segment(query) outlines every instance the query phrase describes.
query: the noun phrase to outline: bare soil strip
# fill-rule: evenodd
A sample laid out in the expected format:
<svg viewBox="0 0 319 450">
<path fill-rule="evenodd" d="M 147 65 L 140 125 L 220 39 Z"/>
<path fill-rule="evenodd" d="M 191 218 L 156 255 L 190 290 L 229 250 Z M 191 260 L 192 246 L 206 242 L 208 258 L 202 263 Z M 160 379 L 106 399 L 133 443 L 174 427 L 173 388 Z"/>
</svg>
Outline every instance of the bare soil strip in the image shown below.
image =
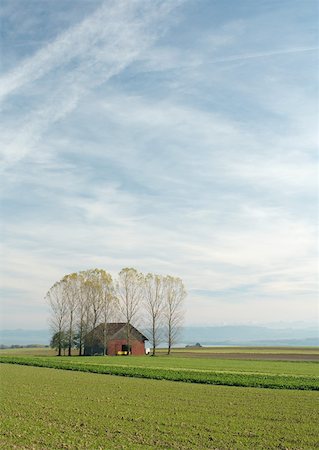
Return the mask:
<svg viewBox="0 0 319 450">
<path fill-rule="evenodd" d="M 235 353 L 208 353 L 206 352 L 200 353 L 200 351 L 188 351 L 190 352 L 184 351 L 181 352 L 175 351 L 173 353 L 174 357 L 183 357 L 202 358 L 225 359 L 255 360 L 263 360 L 286 361 L 319 361 L 319 355 L 314 353 L 315 354 L 299 353 Z"/>
</svg>

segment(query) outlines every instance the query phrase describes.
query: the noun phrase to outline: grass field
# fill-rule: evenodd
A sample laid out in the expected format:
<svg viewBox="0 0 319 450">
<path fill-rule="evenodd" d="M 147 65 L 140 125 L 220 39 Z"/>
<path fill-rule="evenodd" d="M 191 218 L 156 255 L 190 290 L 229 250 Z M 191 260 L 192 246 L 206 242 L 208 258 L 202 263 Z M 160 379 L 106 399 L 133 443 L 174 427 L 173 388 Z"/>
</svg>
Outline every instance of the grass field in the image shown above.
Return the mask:
<svg viewBox="0 0 319 450">
<path fill-rule="evenodd" d="M 255 353 L 265 354 L 269 353 L 280 354 L 291 354 L 295 353 L 310 354 L 315 354 L 319 355 L 319 347 L 291 347 L 293 346 L 285 347 L 276 346 L 274 347 L 259 347 L 253 346 L 249 347 L 223 346 L 218 347 L 192 347 L 176 348 L 172 350 L 172 353 L 187 353 L 191 352 L 202 353 L 212 353 L 216 354 L 221 353 L 246 353 L 250 354 Z M 161 353 L 166 353 L 166 349 L 157 349 Z"/>
<path fill-rule="evenodd" d="M 158 449 L 283 449 L 294 450 L 319 448 L 319 434 L 317 425 L 319 416 L 319 364 L 317 360 L 318 348 L 297 348 L 291 354 L 291 348 L 277 349 L 278 354 L 286 356 L 283 360 L 268 360 L 267 355 L 274 349 L 260 348 L 249 354 L 245 348 L 223 348 L 223 358 L 214 358 L 217 349 L 193 349 L 192 354 L 176 349 L 170 357 L 160 352 L 158 357 L 57 357 L 51 349 L 31 349 L 0 350 L 1 401 L 0 416 L 1 424 L 0 447 L 7 449 Z M 235 353 L 246 355 L 246 359 L 226 358 L 227 350 L 231 355 Z M 259 355 L 266 355 L 262 361 L 254 357 L 257 351 Z M 310 361 L 304 360 L 305 354 L 311 357 Z"/>
<path fill-rule="evenodd" d="M 318 404 L 319 394 L 315 392 L 212 386 L 151 380 L 116 377 L 95 374 L 1 364 L 1 407 L 0 411 L 1 423 L 0 447 L 6 449 L 155 449 L 160 448 L 175 449 L 314 449 L 319 447 L 319 438 L 317 426 L 319 418 Z"/>
<path fill-rule="evenodd" d="M 314 376 L 319 375 L 319 362 L 273 361 L 233 360 L 223 359 L 225 360 L 207 358 L 195 359 L 186 357 L 182 358 L 173 356 L 167 357 L 134 356 L 128 357 L 104 357 L 100 356 L 92 357 L 79 357 L 75 356 L 69 357 L 33 357 L 30 355 L 21 355 L 15 354 L 11 356 L 2 357 L 0 352 L 0 359 L 5 361 L 6 357 L 11 358 L 34 360 L 47 360 L 52 362 L 70 363 L 96 365 L 108 365 L 124 367 L 132 366 L 137 367 L 176 369 L 184 369 L 206 371 L 239 372 L 268 374 L 305 375 Z"/>
<path fill-rule="evenodd" d="M 268 355 L 277 355 L 282 356 L 286 361 L 286 357 L 293 359 L 292 355 L 297 355 L 298 359 L 303 360 L 304 357 L 310 355 L 315 360 L 319 360 L 319 347 L 292 347 L 287 347 L 203 347 L 197 348 L 193 347 L 183 348 L 176 348 L 172 349 L 172 356 L 176 357 L 193 355 L 197 357 L 201 357 L 205 358 L 213 356 L 226 355 L 243 355 L 249 359 L 253 359 L 255 355 L 262 355 L 266 360 Z M 37 347 L 35 348 L 28 348 L 0 349 L 0 355 L 14 355 L 51 356 L 56 356 L 56 351 L 47 347 Z M 159 348 L 156 352 L 161 356 L 165 356 L 168 350 Z"/>
<path fill-rule="evenodd" d="M 253 360 L 248 353 L 246 359 L 216 359 L 206 352 L 199 358 L 189 357 L 186 353 L 183 357 L 173 354 L 169 357 L 160 354 L 156 357 L 145 356 L 139 357 L 56 357 L 48 356 L 45 352 L 41 354 L 39 349 L 36 349 L 35 356 L 28 355 L 26 349 L 0 352 L 0 362 L 81 371 L 92 372 L 142 378 L 162 379 L 206 384 L 287 389 L 319 390 L 319 361 L 302 361 L 304 349 L 299 350 L 299 360 L 293 361 Z M 204 355 L 208 355 L 205 359 Z"/>
</svg>

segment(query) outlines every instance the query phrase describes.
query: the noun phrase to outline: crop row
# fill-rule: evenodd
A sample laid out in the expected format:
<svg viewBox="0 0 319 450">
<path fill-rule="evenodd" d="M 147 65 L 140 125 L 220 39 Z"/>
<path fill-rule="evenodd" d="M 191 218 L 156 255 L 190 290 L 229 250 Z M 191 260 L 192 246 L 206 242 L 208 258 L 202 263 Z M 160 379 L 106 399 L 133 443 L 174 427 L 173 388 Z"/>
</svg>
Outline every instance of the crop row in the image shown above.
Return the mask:
<svg viewBox="0 0 319 450">
<path fill-rule="evenodd" d="M 176 370 L 161 368 L 138 367 L 128 366 L 85 364 L 69 361 L 64 362 L 55 360 L 51 358 L 23 357 L 18 357 L 0 356 L 0 363 L 16 364 L 40 367 L 78 371 L 122 376 L 129 377 L 176 381 L 192 383 L 249 387 L 284 389 L 307 390 L 319 390 L 319 377 L 308 377 L 284 375 L 236 373 L 228 372 L 226 373 L 190 370 Z"/>
</svg>

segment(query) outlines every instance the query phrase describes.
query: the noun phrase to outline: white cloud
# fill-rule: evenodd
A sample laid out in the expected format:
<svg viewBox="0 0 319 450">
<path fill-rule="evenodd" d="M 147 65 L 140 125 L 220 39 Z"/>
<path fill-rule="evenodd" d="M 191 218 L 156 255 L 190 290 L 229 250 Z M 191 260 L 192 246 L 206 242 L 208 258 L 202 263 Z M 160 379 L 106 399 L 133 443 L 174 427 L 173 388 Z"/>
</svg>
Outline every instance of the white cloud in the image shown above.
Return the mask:
<svg viewBox="0 0 319 450">
<path fill-rule="evenodd" d="M 246 320 L 271 320 L 274 306 L 281 320 L 310 319 L 316 309 L 316 231 L 313 223 L 315 182 L 317 177 L 313 154 L 316 142 L 315 125 L 309 118 L 315 109 L 311 90 L 303 85 L 296 69 L 292 77 L 290 64 L 268 64 L 267 59 L 310 57 L 312 45 L 285 41 L 279 45 L 241 46 L 254 19 L 231 22 L 214 30 L 198 25 L 191 45 L 174 39 L 174 34 L 162 39 L 160 33 L 176 19 L 174 2 L 115 1 L 106 3 L 83 21 L 67 30 L 3 77 L 4 120 L 3 145 L 7 164 L 3 179 L 4 201 L 7 217 L 3 227 L 4 245 L 3 284 L 13 305 L 26 304 L 42 306 L 45 290 L 65 273 L 90 267 L 104 267 L 114 275 L 124 266 L 136 266 L 139 270 L 173 274 L 183 277 L 189 292 L 187 322 Z"/>
<path fill-rule="evenodd" d="M 34 82 L 48 76 L 46 91 L 37 101 L 32 113 L 28 111 L 26 116 L 20 118 L 19 131 L 16 130 L 17 116 L 11 122 L 6 119 L 4 138 L 2 145 L 5 160 L 13 163 L 28 154 L 40 140 L 48 126 L 63 118 L 75 108 L 79 100 L 95 87 L 105 82 L 115 75 L 121 72 L 152 44 L 160 29 L 161 22 L 170 11 L 179 4 L 168 0 L 164 2 L 143 3 L 126 1 L 118 2 L 107 2 L 84 21 L 68 30 L 58 37 L 1 79 L 0 100 L 17 91 L 23 91 L 31 85 L 31 89 L 35 94 Z"/>
<path fill-rule="evenodd" d="M 150 5 L 145 2 L 141 3 L 125 0 L 120 2 L 106 2 L 91 15 L 78 24 L 67 30 L 50 43 L 40 50 L 33 56 L 29 58 L 8 74 L 2 77 L 1 83 L 0 98 L 4 97 L 21 88 L 27 84 L 39 79 L 50 72 L 75 60 L 76 64 L 72 71 L 75 78 L 78 72 L 94 70 L 95 75 L 103 80 L 107 79 L 109 75 L 99 73 L 99 69 L 103 70 L 103 65 L 111 62 L 123 67 L 144 48 L 150 45 L 155 33 L 151 33 L 150 27 L 154 26 L 158 28 L 157 21 L 164 17 L 175 6 L 171 0 L 166 0 L 160 5 L 157 1 Z"/>
</svg>

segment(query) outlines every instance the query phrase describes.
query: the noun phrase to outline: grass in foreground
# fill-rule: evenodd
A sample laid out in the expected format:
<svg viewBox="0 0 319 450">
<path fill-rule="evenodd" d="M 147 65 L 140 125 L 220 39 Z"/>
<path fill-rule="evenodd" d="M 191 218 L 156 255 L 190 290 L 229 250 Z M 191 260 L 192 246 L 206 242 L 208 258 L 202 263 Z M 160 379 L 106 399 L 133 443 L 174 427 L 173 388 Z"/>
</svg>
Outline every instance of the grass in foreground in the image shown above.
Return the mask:
<svg viewBox="0 0 319 450">
<path fill-rule="evenodd" d="M 236 388 L 221 386 L 210 386 L 105 376 L 93 374 L 2 364 L 0 368 L 1 379 L 0 448 L 66 449 L 169 449 L 313 449 L 319 447 L 319 434 L 317 426 L 319 415 L 317 404 L 319 397 L 317 392 L 265 390 L 250 388 Z"/>
</svg>

